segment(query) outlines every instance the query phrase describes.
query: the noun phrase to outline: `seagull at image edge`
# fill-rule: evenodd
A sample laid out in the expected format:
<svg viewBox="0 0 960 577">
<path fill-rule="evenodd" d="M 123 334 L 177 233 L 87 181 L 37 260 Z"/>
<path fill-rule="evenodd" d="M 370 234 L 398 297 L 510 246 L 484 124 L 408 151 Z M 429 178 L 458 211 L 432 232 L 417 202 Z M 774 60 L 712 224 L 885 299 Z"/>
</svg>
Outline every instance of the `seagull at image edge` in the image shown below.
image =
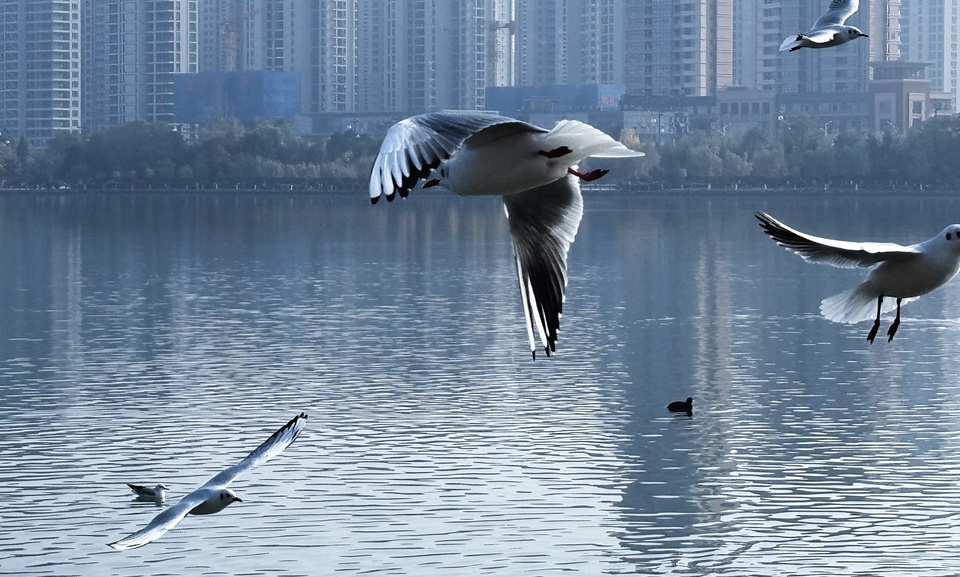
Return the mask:
<svg viewBox="0 0 960 577">
<path fill-rule="evenodd" d="M 941 286 L 951 280 L 960 269 L 960 224 L 951 224 L 931 239 L 907 246 L 891 243 L 841 241 L 814 236 L 795 230 L 763 212 L 756 212 L 756 216 L 762 229 L 778 244 L 799 255 L 808 262 L 821 263 L 844 268 L 864 267 L 870 269 L 865 280 L 856 287 L 823 300 L 820 309 L 822 315 L 829 320 L 841 323 L 854 323 L 875 318 L 867 339 L 872 344 L 879 328 L 881 313 L 896 309 L 896 316 L 887 333 L 888 341 L 892 340 L 900 324 L 900 308 L 902 303 L 908 302 Z"/>
</svg>

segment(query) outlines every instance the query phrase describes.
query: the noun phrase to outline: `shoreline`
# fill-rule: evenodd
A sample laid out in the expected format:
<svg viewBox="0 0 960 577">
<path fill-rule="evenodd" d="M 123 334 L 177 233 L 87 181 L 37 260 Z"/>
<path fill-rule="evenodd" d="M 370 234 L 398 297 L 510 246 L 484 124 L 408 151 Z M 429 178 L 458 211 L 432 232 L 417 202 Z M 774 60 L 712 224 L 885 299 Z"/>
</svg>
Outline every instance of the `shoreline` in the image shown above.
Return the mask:
<svg viewBox="0 0 960 577">
<path fill-rule="evenodd" d="M 588 184 L 581 187 L 584 195 L 703 196 L 747 196 L 791 193 L 799 196 L 846 195 L 856 194 L 887 195 L 919 194 L 927 196 L 941 196 L 954 194 L 960 190 L 949 185 L 932 185 L 920 183 L 909 183 L 865 184 L 857 183 L 837 185 L 828 183 L 802 186 L 798 183 L 787 182 L 775 184 L 703 183 L 684 185 L 645 184 L 641 185 L 616 185 Z M 148 195 L 152 194 L 231 195 L 314 195 L 318 196 L 329 195 L 345 196 L 364 195 L 368 192 L 365 186 L 346 185 L 341 187 L 330 185 L 296 185 L 287 183 L 282 185 L 224 186 L 188 186 L 140 187 L 136 186 L 68 187 L 0 187 L 0 196 L 23 195 L 51 196 L 64 195 Z M 414 193 L 419 197 L 447 196 L 453 193 L 445 190 L 418 190 Z"/>
</svg>

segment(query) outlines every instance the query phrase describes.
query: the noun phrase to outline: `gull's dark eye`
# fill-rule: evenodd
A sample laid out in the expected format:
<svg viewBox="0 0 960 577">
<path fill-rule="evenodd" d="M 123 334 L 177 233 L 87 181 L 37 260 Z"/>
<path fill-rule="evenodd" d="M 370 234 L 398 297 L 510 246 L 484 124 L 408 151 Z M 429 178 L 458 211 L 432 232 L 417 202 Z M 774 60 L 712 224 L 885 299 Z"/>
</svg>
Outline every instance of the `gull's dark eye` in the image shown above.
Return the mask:
<svg viewBox="0 0 960 577">
<path fill-rule="evenodd" d="M 952 240 L 952 234 L 949 232 L 947 232 L 946 235 L 946 240 Z"/>
<path fill-rule="evenodd" d="M 222 492 L 220 495 L 220 500 L 222 500 L 226 497 L 225 496 Z"/>
</svg>

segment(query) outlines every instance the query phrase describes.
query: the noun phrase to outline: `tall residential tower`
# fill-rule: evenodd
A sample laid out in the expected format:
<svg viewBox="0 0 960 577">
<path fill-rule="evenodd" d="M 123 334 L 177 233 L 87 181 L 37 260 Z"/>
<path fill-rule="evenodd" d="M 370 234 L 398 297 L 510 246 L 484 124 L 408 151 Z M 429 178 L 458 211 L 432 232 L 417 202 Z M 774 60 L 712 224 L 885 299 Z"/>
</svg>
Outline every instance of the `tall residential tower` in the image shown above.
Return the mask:
<svg viewBox="0 0 960 577">
<path fill-rule="evenodd" d="M 83 4 L 83 112 L 85 132 L 95 133 L 133 121 L 173 123 L 173 74 L 198 71 L 198 0 L 171 0 L 147 2 L 132 0 L 86 0 Z"/>
<path fill-rule="evenodd" d="M 733 0 L 706 0 L 665 2 L 661 0 L 626 0 L 626 21 L 629 32 L 626 38 L 626 84 L 628 92 L 644 96 L 707 96 L 715 94 L 717 90 L 730 86 L 733 81 Z"/>
<path fill-rule="evenodd" d="M 625 84 L 626 0 L 516 0 L 516 83 L 522 85 L 535 85 L 597 83 Z"/>
<path fill-rule="evenodd" d="M 953 109 L 957 110 L 960 87 L 958 80 L 960 61 L 958 46 L 958 35 L 960 35 L 960 0 L 901 0 L 901 8 L 903 25 L 902 36 L 902 44 L 903 58 L 910 61 L 927 63 L 926 77 L 931 80 L 932 87 L 936 90 L 950 93 L 953 100 Z"/>
<path fill-rule="evenodd" d="M 4 138 L 21 135 L 33 143 L 43 143 L 61 131 L 80 131 L 82 126 L 81 113 L 81 22 L 80 3 L 76 1 L 26 0 L 0 0 L 0 132 L 4 132 Z"/>
</svg>

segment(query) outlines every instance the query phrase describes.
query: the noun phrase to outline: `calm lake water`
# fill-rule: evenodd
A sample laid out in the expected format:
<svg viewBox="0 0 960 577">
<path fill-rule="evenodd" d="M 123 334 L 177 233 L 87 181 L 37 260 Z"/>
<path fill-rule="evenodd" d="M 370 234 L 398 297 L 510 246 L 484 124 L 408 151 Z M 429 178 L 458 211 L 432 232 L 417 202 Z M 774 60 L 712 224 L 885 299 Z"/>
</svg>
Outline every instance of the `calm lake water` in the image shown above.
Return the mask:
<svg viewBox="0 0 960 577">
<path fill-rule="evenodd" d="M 561 575 L 956 575 L 960 562 L 960 295 L 956 282 L 907 306 L 895 341 L 866 344 L 869 323 L 837 325 L 818 317 L 819 300 L 858 283 L 863 272 L 807 264 L 764 236 L 751 213 L 762 209 L 798 228 L 823 236 L 911 242 L 926 239 L 960 217 L 957 195 L 815 195 L 773 191 L 729 198 L 700 195 L 648 197 L 587 192 L 585 217 L 570 256 L 568 296 L 555 357 L 529 359 L 506 223 L 498 201 L 433 194 L 371 207 L 365 196 L 139 195 L 0 195 L 0 575 Z M 133 501 L 125 482 L 168 484 L 172 502 L 241 458 L 301 410 L 311 415 L 305 432 L 286 452 L 231 485 L 244 500 L 214 516 L 188 518 L 161 539 L 139 550 L 117 553 L 105 545 L 142 527 L 161 509 Z M 691 396 L 694 416 L 667 414 L 666 403 Z"/>
</svg>

